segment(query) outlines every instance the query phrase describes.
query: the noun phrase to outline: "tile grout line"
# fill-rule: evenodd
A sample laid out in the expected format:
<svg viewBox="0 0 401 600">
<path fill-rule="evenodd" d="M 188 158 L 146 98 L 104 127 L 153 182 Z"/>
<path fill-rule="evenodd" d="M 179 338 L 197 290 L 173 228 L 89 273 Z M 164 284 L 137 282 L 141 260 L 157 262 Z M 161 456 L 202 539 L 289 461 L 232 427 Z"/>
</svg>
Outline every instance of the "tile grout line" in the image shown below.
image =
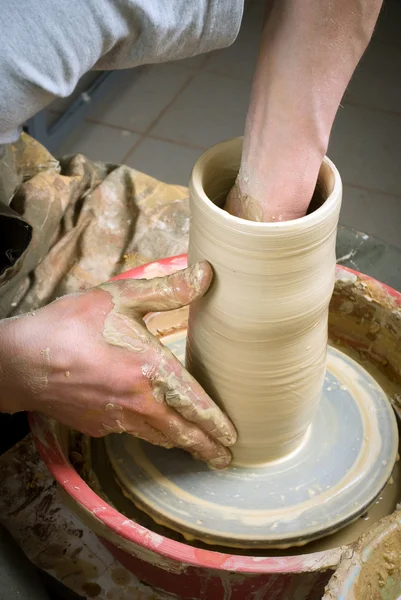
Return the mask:
<svg viewBox="0 0 401 600">
<path fill-rule="evenodd" d="M 247 84 L 250 90 L 252 83 L 252 76 L 250 79 L 243 77 L 217 71 L 212 68 L 207 68 L 207 64 L 206 66 L 202 72 L 205 73 L 231 80 L 232 81 L 242 82 Z M 256 65 L 253 65 L 252 73 L 253 72 L 255 71 Z"/>
<path fill-rule="evenodd" d="M 371 188 L 363 185 L 347 183 L 347 182 L 343 180 L 343 186 L 351 187 L 352 188 L 367 192 L 371 192 L 380 194 L 388 197 L 397 198 L 401 198 L 401 192 L 400 194 L 388 192 L 375 188 Z"/>
<path fill-rule="evenodd" d="M 343 98 L 339 108 L 343 107 L 346 105 L 359 109 L 360 108 L 374 112 L 385 114 L 392 116 L 401 117 L 401 112 L 394 110 L 381 108 L 370 105 L 357 102 Z"/>
<path fill-rule="evenodd" d="M 207 146 L 198 145 L 179 141 L 166 137 L 158 136 L 150 133 L 146 135 L 150 139 L 157 141 L 167 142 L 179 146 L 183 147 L 187 149 L 205 151 L 207 148 Z"/>
<path fill-rule="evenodd" d="M 157 117 L 153 120 L 147 129 L 144 133 L 145 135 L 149 133 L 153 128 L 166 113 L 179 96 L 188 86 L 199 72 L 202 69 L 198 68 L 191 73 L 187 80 L 176 93 L 171 100 L 167 104 L 160 112 Z"/>
<path fill-rule="evenodd" d="M 131 154 L 133 154 L 146 138 L 146 134 L 139 134 L 139 138 L 138 139 L 129 151 L 125 154 L 121 160 L 121 165 L 126 165 L 126 161 L 127 161 Z"/>
<path fill-rule="evenodd" d="M 150 133 L 142 132 L 113 124 L 105 124 L 95 119 L 88 118 L 84 122 L 91 124 L 99 125 L 113 129 L 117 131 L 134 134 L 140 137 L 145 136 L 156 141 L 168 142 L 169 143 L 184 147 L 190 149 L 199 150 L 203 151 L 207 148 L 205 146 L 197 145 L 186 142 L 181 142 L 167 137 L 155 135 Z"/>
<path fill-rule="evenodd" d="M 159 113 L 156 118 L 152 121 L 148 127 L 142 134 L 142 136 L 133 147 L 133 148 L 126 153 L 122 160 L 122 164 L 125 164 L 146 138 L 150 133 L 155 126 L 177 99 L 181 93 L 185 90 L 195 77 L 201 70 L 201 66 L 192 72 L 188 70 L 188 73 L 191 73 L 187 80 L 185 82 L 179 89 L 173 97 L 165 106 Z"/>
</svg>

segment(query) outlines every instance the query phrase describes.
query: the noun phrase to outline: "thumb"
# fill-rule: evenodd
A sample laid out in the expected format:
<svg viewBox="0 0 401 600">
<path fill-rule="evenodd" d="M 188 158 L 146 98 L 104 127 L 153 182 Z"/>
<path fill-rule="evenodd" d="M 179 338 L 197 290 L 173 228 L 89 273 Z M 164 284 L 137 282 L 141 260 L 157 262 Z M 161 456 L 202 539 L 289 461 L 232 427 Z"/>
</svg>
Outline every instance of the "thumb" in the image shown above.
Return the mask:
<svg viewBox="0 0 401 600">
<path fill-rule="evenodd" d="M 178 271 L 168 276 L 144 280 L 121 280 L 102 286 L 104 290 L 111 286 L 118 286 L 119 310 L 133 312 L 141 316 L 151 312 L 173 310 L 188 305 L 205 294 L 209 287 L 213 276 L 212 267 L 205 261 L 201 261 L 186 269 Z"/>
</svg>

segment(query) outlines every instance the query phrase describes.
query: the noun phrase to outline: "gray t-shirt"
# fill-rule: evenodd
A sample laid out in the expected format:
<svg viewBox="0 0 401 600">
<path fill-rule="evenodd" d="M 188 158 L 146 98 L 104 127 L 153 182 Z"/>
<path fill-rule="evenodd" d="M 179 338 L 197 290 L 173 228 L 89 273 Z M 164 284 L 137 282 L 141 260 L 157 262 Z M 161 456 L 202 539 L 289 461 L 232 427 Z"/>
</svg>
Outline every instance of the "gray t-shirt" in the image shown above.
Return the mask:
<svg viewBox="0 0 401 600">
<path fill-rule="evenodd" d="M 241 23 L 244 0 L 0 0 L 0 145 L 17 141 L 22 124 L 58 97 L 67 97 L 72 93 L 82 75 L 93 69 L 106 70 L 128 68 L 146 64 L 170 61 L 229 46 L 236 39 Z"/>
</svg>

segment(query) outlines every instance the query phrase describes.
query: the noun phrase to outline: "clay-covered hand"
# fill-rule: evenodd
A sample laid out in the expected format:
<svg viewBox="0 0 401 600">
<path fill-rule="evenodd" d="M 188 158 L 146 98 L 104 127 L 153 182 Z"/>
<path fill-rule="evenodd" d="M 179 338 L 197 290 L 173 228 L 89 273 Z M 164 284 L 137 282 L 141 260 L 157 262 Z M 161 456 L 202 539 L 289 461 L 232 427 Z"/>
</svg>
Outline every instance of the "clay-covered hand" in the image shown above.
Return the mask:
<svg viewBox="0 0 401 600">
<path fill-rule="evenodd" d="M 313 193 L 319 166 L 322 159 L 321 157 L 311 174 L 309 181 L 298 187 L 297 182 L 291 181 L 291 186 L 280 186 L 276 181 L 284 178 L 269 179 L 269 175 L 264 176 L 264 187 L 262 184 L 263 180 L 259 180 L 259 186 L 255 185 L 250 186 L 247 177 L 245 182 L 241 171 L 227 197 L 224 209 L 232 215 L 248 220 L 259 222 L 275 222 L 292 220 L 303 217 L 307 212 Z M 256 192 L 254 196 L 244 191 L 251 187 Z"/>
<path fill-rule="evenodd" d="M 161 446 L 183 448 L 217 468 L 227 466 L 231 459 L 231 452 L 226 448 L 235 442 L 236 434 L 232 424 L 179 362 L 146 328 L 142 318 L 149 312 L 177 309 L 194 301 L 206 292 L 211 282 L 212 271 L 208 263 L 199 263 L 194 266 L 166 277 L 149 280 L 121 280 L 108 283 L 80 294 L 63 297 L 37 312 L 0 322 L 0 407 L 2 411 L 35 410 L 91 436 L 98 437 L 113 432 L 126 432 Z"/>
<path fill-rule="evenodd" d="M 264 218 L 264 212 L 261 204 L 254 199 L 252 197 L 242 193 L 239 186 L 238 178 L 228 194 L 224 208 L 229 213 L 240 218 L 253 221 L 261 222 L 269 220 L 268 218 Z"/>
</svg>

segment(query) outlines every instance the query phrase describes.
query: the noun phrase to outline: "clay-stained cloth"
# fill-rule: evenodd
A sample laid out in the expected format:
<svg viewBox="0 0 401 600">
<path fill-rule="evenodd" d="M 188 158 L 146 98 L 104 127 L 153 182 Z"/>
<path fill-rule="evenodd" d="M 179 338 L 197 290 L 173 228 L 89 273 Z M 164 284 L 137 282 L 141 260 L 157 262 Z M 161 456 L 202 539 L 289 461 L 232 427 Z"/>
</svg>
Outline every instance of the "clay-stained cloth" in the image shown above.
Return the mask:
<svg viewBox="0 0 401 600">
<path fill-rule="evenodd" d="M 18 143 L 7 148 L 7 152 L 0 160 L 0 312 L 0 318 L 20 314 L 45 305 L 57 297 L 90 288 L 103 282 L 125 270 L 153 260 L 186 252 L 188 240 L 189 218 L 188 190 L 184 187 L 165 184 L 129 167 L 90 161 L 81 154 L 57 160 L 42 146 L 24 133 Z"/>
</svg>

